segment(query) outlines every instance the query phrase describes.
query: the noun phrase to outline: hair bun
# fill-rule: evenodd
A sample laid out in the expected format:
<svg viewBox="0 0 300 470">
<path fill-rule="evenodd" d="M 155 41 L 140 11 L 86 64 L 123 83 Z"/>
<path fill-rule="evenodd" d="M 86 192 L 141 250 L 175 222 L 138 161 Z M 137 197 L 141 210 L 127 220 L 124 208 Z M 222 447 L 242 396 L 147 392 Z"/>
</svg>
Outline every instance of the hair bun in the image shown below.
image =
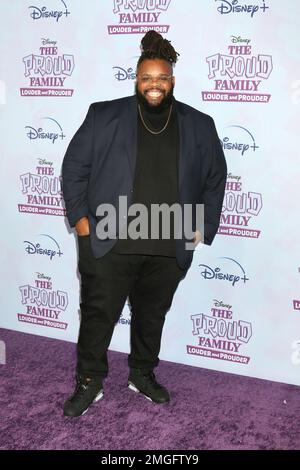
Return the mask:
<svg viewBox="0 0 300 470">
<path fill-rule="evenodd" d="M 162 36 L 154 30 L 151 30 L 146 33 L 141 42 L 141 46 L 142 52 L 146 52 L 158 48 L 160 42 L 164 41 L 164 40 Z"/>
<path fill-rule="evenodd" d="M 149 30 L 142 39 L 140 47 L 142 52 L 140 58 L 138 62 L 138 66 L 144 59 L 162 59 L 168 61 L 172 65 L 177 62 L 177 58 L 180 54 L 175 51 L 169 40 L 163 38 L 161 34 L 158 33 L 154 30 Z"/>
</svg>

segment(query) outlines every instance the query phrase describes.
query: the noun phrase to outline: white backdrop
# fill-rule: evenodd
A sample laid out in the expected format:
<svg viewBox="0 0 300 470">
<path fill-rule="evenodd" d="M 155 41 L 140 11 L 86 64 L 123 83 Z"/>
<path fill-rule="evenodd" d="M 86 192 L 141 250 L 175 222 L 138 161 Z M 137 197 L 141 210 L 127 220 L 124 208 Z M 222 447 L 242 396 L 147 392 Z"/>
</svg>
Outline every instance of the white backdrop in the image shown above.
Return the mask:
<svg viewBox="0 0 300 470">
<path fill-rule="evenodd" d="M 175 68 L 175 98 L 213 116 L 224 148 L 229 173 L 221 224 L 213 245 L 196 251 L 191 269 L 176 293 L 165 324 L 160 358 L 169 361 L 300 385 L 300 298 L 299 219 L 300 181 L 298 156 L 300 83 L 299 62 L 300 56 L 299 31 L 300 3 L 295 0 L 229 0 L 132 0 L 89 0 L 85 2 L 78 0 L 0 0 L 1 59 L 0 88 L 2 234 L 1 265 L 1 327 L 73 342 L 77 341 L 79 322 L 79 284 L 76 241 L 66 222 L 60 184 L 61 163 L 69 141 L 84 119 L 90 103 L 133 94 L 136 63 L 140 53 L 139 44 L 147 29 L 155 28 L 171 41 L 180 56 Z M 110 349 L 129 352 L 129 311 L 126 305 L 111 342 Z"/>
</svg>

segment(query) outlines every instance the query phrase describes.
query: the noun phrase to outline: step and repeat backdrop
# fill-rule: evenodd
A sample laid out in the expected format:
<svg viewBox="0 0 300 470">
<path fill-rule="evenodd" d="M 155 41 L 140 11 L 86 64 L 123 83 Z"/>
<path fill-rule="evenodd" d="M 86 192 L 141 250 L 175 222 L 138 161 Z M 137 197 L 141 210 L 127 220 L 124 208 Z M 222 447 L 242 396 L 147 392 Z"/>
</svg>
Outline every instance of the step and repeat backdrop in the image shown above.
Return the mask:
<svg viewBox="0 0 300 470">
<path fill-rule="evenodd" d="M 80 280 L 77 267 L 77 241 L 66 220 L 61 184 L 61 165 L 68 143 L 84 119 L 90 103 L 134 94 L 135 68 L 140 52 L 140 40 L 149 29 L 154 29 L 170 40 L 180 56 L 174 70 L 176 81 L 174 97 L 214 117 L 228 165 L 228 178 L 219 230 L 212 246 L 197 247 L 190 270 L 178 289 L 167 317 L 162 340 L 161 359 L 193 366 L 300 385 L 300 253 L 299 230 L 300 177 L 299 164 L 300 56 L 299 26 L 300 2 L 293 0 L 87 0 L 0 0 L 1 57 L 0 66 L 1 177 L 1 327 L 72 342 L 77 342 L 80 317 Z M 115 330 L 110 349 L 129 353 L 130 309 L 126 304 Z"/>
</svg>

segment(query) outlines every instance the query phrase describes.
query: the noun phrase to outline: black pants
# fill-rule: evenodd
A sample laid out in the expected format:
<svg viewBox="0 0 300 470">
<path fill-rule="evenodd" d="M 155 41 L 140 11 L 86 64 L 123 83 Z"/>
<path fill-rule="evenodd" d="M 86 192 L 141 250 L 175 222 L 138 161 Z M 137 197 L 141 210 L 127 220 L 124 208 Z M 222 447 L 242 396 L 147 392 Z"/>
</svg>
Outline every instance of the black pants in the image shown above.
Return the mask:
<svg viewBox="0 0 300 470">
<path fill-rule="evenodd" d="M 87 377 L 106 377 L 108 373 L 107 351 L 112 337 L 115 325 L 119 318 L 128 296 L 131 309 L 131 351 L 128 357 L 128 364 L 130 368 L 138 368 L 146 371 L 151 370 L 158 365 L 162 332 L 166 313 L 170 309 L 175 292 L 179 283 L 185 276 L 187 272 L 179 267 L 175 257 L 127 254 L 121 254 L 109 252 L 100 258 L 94 258 L 91 249 L 89 236 L 78 236 L 79 252 L 79 271 L 81 275 L 81 319 L 77 350 L 77 372 Z"/>
</svg>

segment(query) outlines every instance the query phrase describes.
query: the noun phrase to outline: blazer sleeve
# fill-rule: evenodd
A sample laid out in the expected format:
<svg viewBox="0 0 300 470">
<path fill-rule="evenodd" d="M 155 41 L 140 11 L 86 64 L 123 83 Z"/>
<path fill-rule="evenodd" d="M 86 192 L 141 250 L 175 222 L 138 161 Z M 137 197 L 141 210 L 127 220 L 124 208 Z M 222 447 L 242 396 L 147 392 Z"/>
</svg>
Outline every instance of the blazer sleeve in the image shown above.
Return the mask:
<svg viewBox="0 0 300 470">
<path fill-rule="evenodd" d="M 209 148 L 210 148 L 210 162 L 211 162 L 201 199 L 204 206 L 204 244 L 211 245 L 218 230 L 221 215 L 227 175 L 227 166 L 225 158 L 215 126 L 214 120 L 210 117 L 210 130 L 211 140 Z"/>
<path fill-rule="evenodd" d="M 81 218 L 87 216 L 89 212 L 87 198 L 88 183 L 91 169 L 93 150 L 94 126 L 94 103 L 92 103 L 89 108 L 85 119 L 71 140 L 66 151 L 62 164 L 62 190 L 65 203 L 67 218 L 71 227 L 75 226 L 76 222 Z"/>
</svg>

